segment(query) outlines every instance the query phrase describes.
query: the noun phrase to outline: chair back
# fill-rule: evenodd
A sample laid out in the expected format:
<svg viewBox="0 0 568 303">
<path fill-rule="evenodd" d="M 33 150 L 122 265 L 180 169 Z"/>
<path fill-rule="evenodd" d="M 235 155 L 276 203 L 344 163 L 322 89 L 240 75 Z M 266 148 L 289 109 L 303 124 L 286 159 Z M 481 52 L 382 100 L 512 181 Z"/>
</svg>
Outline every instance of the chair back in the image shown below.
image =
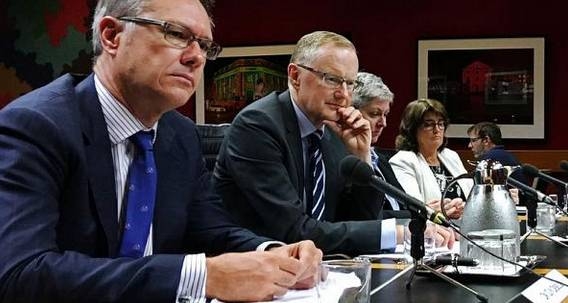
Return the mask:
<svg viewBox="0 0 568 303">
<path fill-rule="evenodd" d="M 219 151 L 225 135 L 230 126 L 230 123 L 224 123 L 222 124 L 197 124 L 197 129 L 199 134 L 201 138 L 201 146 L 203 155 L 205 159 L 207 168 L 211 171 L 213 171 Z"/>
</svg>

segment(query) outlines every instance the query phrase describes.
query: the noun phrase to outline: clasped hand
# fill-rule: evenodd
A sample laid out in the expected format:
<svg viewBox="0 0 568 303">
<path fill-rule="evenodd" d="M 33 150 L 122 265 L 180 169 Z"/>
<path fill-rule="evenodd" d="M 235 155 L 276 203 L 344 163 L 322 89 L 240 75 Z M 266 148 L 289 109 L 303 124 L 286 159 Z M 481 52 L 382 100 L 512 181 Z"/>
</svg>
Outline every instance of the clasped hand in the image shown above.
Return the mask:
<svg viewBox="0 0 568 303">
<path fill-rule="evenodd" d="M 366 162 L 370 162 L 371 127 L 369 121 L 364 118 L 363 117 L 360 111 L 351 106 L 350 107 L 340 108 L 337 111 L 338 121 L 332 121 L 326 120 L 322 122 L 341 138 L 347 149 L 350 153 L 358 157 Z"/>
<path fill-rule="evenodd" d="M 318 271 L 322 258 L 322 253 L 312 242 L 308 240 L 275 248 L 268 251 L 258 251 L 242 253 L 229 253 L 207 259 L 207 271 L 206 294 L 208 298 L 217 298 L 224 301 L 266 301 L 285 294 L 288 289 L 302 289 L 314 287 L 318 279 Z"/>
</svg>

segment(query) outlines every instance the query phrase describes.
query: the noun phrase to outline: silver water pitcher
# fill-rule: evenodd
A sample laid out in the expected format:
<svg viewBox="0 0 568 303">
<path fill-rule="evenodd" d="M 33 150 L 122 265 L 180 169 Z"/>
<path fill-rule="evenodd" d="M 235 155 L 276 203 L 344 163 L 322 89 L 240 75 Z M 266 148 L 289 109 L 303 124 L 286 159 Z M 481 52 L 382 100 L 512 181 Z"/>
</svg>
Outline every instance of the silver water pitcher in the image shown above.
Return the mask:
<svg viewBox="0 0 568 303">
<path fill-rule="evenodd" d="M 508 260 L 515 261 L 520 254 L 519 237 L 520 239 L 519 223 L 517 219 L 516 206 L 506 186 L 509 170 L 499 162 L 490 159 L 478 162 L 474 174 L 474 186 L 467 200 L 462 219 L 461 226 L 462 233 L 469 236 L 475 241 Z M 485 254 L 462 238 L 460 245 L 460 255 L 479 259 L 479 254 Z"/>
</svg>

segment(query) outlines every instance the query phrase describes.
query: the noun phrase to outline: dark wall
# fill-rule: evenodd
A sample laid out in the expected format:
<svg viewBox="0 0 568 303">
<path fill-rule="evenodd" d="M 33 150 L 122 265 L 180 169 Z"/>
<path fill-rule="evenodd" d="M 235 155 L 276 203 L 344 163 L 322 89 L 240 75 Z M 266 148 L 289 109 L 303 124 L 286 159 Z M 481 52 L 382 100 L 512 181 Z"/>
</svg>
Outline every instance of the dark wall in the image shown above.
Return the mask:
<svg viewBox="0 0 568 303">
<path fill-rule="evenodd" d="M 405 105 L 417 97 L 417 40 L 422 39 L 533 37 L 542 37 L 546 38 L 545 65 L 545 96 L 546 138 L 535 140 L 506 140 L 507 147 L 513 149 L 567 149 L 564 121 L 568 118 L 564 90 L 568 77 L 568 26 L 562 24 L 567 17 L 560 1 L 496 0 L 457 1 L 453 0 L 390 0 L 288 0 L 284 1 L 250 0 L 217 0 L 215 15 L 215 39 L 225 46 L 235 46 L 285 44 L 294 44 L 302 35 L 315 30 L 330 30 L 343 34 L 353 40 L 358 49 L 361 69 L 380 75 L 395 94 L 395 101 L 389 121 L 389 125 L 383 135 L 381 145 L 388 148 L 393 148 L 398 125 L 398 119 Z M 62 54 L 64 46 L 40 46 L 37 50 L 13 47 L 24 32 L 17 27 L 28 27 L 27 33 L 34 33 L 36 41 L 44 41 L 43 17 L 58 16 L 50 19 L 71 18 L 74 23 L 90 22 L 86 12 L 92 10 L 95 0 L 88 0 L 82 3 L 71 0 L 47 0 L 41 2 L 11 0 L 0 2 L 0 31 L 4 38 L 4 43 L 0 44 L 0 108 L 3 101 L 9 102 L 14 96 L 1 93 L 5 90 L 24 91 L 29 83 L 33 88 L 48 82 L 52 74 L 58 75 L 49 64 L 42 64 L 40 59 Z M 76 52 L 72 58 L 78 57 L 61 68 L 61 72 L 71 71 L 88 72 L 90 67 L 88 42 L 84 41 L 86 51 Z M 455 149 L 467 149 L 466 139 L 451 139 L 450 146 Z M 75 43 L 71 40 L 68 44 L 80 49 Z M 32 44 L 34 40 L 27 39 L 28 44 Z M 88 24 L 83 30 L 88 30 Z"/>
<path fill-rule="evenodd" d="M 567 104 L 565 100 L 565 83 L 568 78 L 568 26 L 562 24 L 567 17 L 559 2 L 546 1 L 540 2 L 524 0 L 487 0 L 465 1 L 443 0 L 434 1 L 418 0 L 379 1 L 375 0 L 331 1 L 318 0 L 306 1 L 302 0 L 278 1 L 242 0 L 237 1 L 219 0 L 214 11 L 216 28 L 214 33 L 215 39 L 225 46 L 235 46 L 281 44 L 294 44 L 303 34 L 316 30 L 329 30 L 344 34 L 352 40 L 358 49 L 361 69 L 380 75 L 395 94 L 395 101 L 387 128 L 381 138 L 381 146 L 393 148 L 400 115 L 406 104 L 417 97 L 417 40 L 422 39 L 536 37 L 545 37 L 545 95 L 546 139 L 505 140 L 507 147 L 513 149 L 567 149 L 568 145 L 565 133 L 568 128 L 563 123 L 568 116 Z M 467 149 L 467 140 L 455 138 L 450 140 L 450 147 L 457 149 Z"/>
</svg>

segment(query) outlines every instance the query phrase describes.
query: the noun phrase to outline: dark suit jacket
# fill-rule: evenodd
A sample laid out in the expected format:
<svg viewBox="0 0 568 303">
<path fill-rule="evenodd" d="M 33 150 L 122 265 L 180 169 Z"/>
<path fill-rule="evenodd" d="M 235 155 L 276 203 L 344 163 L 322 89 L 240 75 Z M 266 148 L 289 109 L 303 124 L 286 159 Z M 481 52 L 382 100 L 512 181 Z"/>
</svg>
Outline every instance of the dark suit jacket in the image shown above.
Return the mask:
<svg viewBox="0 0 568 303">
<path fill-rule="evenodd" d="M 378 148 L 375 148 L 375 151 L 378 157 L 378 162 L 377 164 L 386 181 L 390 184 L 403 191 L 402 187 L 396 178 L 393 170 L 388 161 L 388 158 L 383 154 L 382 154 Z M 391 218 L 410 218 L 410 213 L 404 204 L 398 202 L 400 210 L 397 211 L 393 210 L 391 204 L 385 200 L 383 206 L 383 211 L 382 216 L 384 219 Z"/>
<path fill-rule="evenodd" d="M 322 139 L 322 150 L 326 171 L 324 221 L 318 221 L 308 216 L 303 198 L 304 188 L 304 164 L 300 134 L 297 120 L 288 91 L 279 95 L 273 93 L 251 104 L 236 117 L 229 130 L 222 145 L 214 173 L 214 183 L 228 209 L 242 224 L 259 234 L 267 236 L 286 242 L 310 239 L 325 253 L 342 253 L 354 255 L 364 253 L 378 252 L 380 245 L 380 228 L 379 215 L 382 205 L 377 202 L 378 193 L 369 187 L 346 186 L 346 181 L 339 173 L 339 163 L 348 153 L 339 138 L 331 130 L 326 130 Z"/>
<path fill-rule="evenodd" d="M 127 258 L 115 258 L 119 245 L 119 233 L 113 164 L 107 128 L 96 93 L 92 75 L 84 80 L 67 75 L 7 105 L 0 114 L 0 302 L 94 302 L 98 301 L 147 302 L 173 302 L 178 285 L 184 253 L 202 253 L 217 254 L 228 250 L 237 251 L 251 250 L 267 239 L 258 237 L 230 222 L 219 200 L 210 190 L 210 176 L 205 168 L 199 146 L 199 139 L 192 121 L 176 112 L 167 113 L 160 119 L 155 145 L 155 156 L 158 173 L 158 184 L 153 227 L 153 256 L 134 260 Z"/>
</svg>

